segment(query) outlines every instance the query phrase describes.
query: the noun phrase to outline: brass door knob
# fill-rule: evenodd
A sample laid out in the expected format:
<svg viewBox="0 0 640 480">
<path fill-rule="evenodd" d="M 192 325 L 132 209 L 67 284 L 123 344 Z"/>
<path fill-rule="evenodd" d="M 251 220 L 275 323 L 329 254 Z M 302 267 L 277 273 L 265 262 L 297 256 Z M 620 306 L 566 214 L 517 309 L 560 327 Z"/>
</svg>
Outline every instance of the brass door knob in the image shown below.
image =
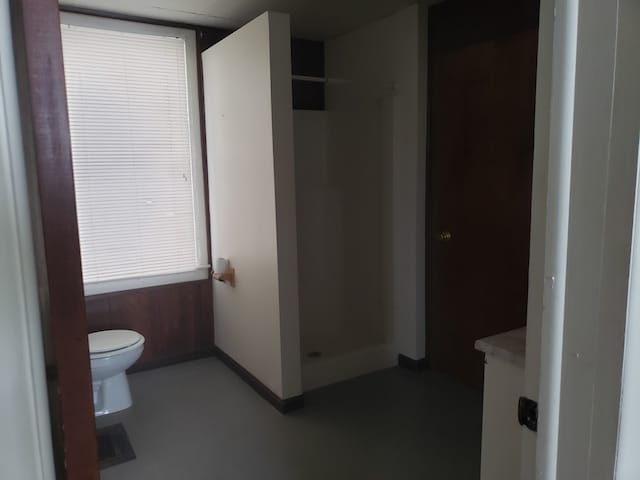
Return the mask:
<svg viewBox="0 0 640 480">
<path fill-rule="evenodd" d="M 448 231 L 442 231 L 439 236 L 440 240 L 443 241 L 447 241 L 451 240 L 452 236 L 450 232 Z"/>
</svg>

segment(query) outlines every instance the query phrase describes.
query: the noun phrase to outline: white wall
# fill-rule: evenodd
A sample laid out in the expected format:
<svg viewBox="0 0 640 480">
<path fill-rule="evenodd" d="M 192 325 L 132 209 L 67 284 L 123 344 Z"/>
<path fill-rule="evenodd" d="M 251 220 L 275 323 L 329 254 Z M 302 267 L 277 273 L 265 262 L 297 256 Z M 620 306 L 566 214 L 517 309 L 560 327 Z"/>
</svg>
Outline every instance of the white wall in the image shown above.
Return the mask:
<svg viewBox="0 0 640 480">
<path fill-rule="evenodd" d="M 203 66 L 210 193 L 212 257 L 227 257 L 236 271 L 236 287 L 214 282 L 214 314 L 216 345 L 229 355 L 281 398 L 301 394 L 295 203 L 289 21 L 287 15 L 269 12 L 264 14 L 212 47 L 203 54 Z"/>
<path fill-rule="evenodd" d="M 540 13 L 537 67 L 533 171 L 532 176 L 532 196 L 529 263 L 527 317 L 526 356 L 526 370 L 522 394 L 529 398 L 538 400 L 539 396 L 541 337 L 543 310 L 546 225 L 547 211 L 547 192 L 548 174 L 550 113 L 555 5 L 555 0 L 541 0 L 540 5 Z M 536 443 L 539 435 L 523 428 L 521 449 L 522 480 L 535 479 Z"/>
<path fill-rule="evenodd" d="M 640 181 L 636 164 L 635 213 L 631 259 L 631 267 L 626 316 L 626 334 L 621 394 L 617 460 L 616 467 L 616 480 L 632 480 L 640 478 L 640 456 L 637 449 L 640 444 L 640 385 L 638 372 L 640 371 Z M 619 40 L 620 45 L 617 51 L 616 96 L 614 107 L 613 127 L 619 132 L 612 140 L 612 154 L 625 158 L 629 168 L 633 167 L 633 158 L 638 159 L 638 137 L 640 126 L 640 91 L 638 87 L 640 75 L 640 64 L 637 53 L 640 48 L 640 35 L 637 26 L 640 21 L 640 5 L 637 1 L 621 0 Z M 623 175 L 634 175 L 627 168 Z"/>
<path fill-rule="evenodd" d="M 427 20 L 421 7 L 414 5 L 393 15 L 326 43 L 327 89 L 327 107 L 329 118 L 330 161 L 335 162 L 337 175 L 352 182 L 353 188 L 345 192 L 363 200 L 353 206 L 360 216 L 351 216 L 345 211 L 347 227 L 355 222 L 360 231 L 368 229 L 369 235 L 350 234 L 359 242 L 359 249 L 346 247 L 345 266 L 355 274 L 347 279 L 346 292 L 362 301 L 363 296 L 369 296 L 370 311 L 347 310 L 348 322 L 362 322 L 354 328 L 359 339 L 367 339 L 367 343 L 393 342 L 396 351 L 416 359 L 425 357 L 424 302 L 424 203 L 426 126 L 426 90 L 424 38 Z M 369 255 L 371 264 L 369 269 L 359 269 L 358 261 L 352 262 L 350 256 Z M 371 190 L 360 189 L 367 181 Z M 372 196 L 372 189 L 377 189 L 377 197 Z M 371 295 L 378 289 L 380 298 Z"/>
<path fill-rule="evenodd" d="M 562 369 L 568 381 L 562 388 L 572 393 L 562 395 L 561 412 L 576 412 L 572 405 L 578 399 L 585 399 L 585 405 L 579 409 L 589 415 L 589 441 L 575 442 L 576 461 L 587 459 L 588 479 L 610 478 L 616 466 L 618 426 L 638 426 L 637 403 L 631 408 L 635 416 L 627 417 L 620 404 L 627 383 L 622 384 L 623 354 L 628 323 L 636 320 L 628 312 L 631 249 L 638 165 L 638 140 L 640 129 L 640 58 L 637 53 L 640 46 L 640 4 L 635 0 L 620 0 L 617 5 L 597 6 L 586 4 L 580 11 L 579 41 L 576 94 L 576 128 L 585 129 L 574 140 L 584 142 L 582 149 L 574 147 L 575 163 L 586 172 L 577 178 L 585 182 L 580 190 L 572 188 L 572 197 L 576 191 L 577 227 L 585 219 L 593 218 L 596 209 L 580 199 L 597 185 L 603 185 L 604 195 L 600 207 L 603 217 L 603 230 L 598 230 L 593 242 L 599 248 L 601 273 L 597 281 L 599 302 L 592 323 L 574 306 L 580 299 L 571 297 L 572 308 L 567 310 L 566 322 L 570 315 L 577 315 L 565 326 L 565 342 L 568 352 L 579 354 Z M 580 474 L 582 470 L 566 461 L 567 446 L 562 444 L 563 439 L 580 435 L 585 421 L 566 414 L 560 424 L 561 440 L 559 473 Z M 583 280 L 584 263 L 569 256 L 569 268 L 576 268 L 572 275 Z M 639 434 L 636 429 L 629 445 L 637 458 Z M 589 236 L 588 230 L 583 228 L 575 243 Z M 593 351 L 582 356 L 584 345 L 592 345 Z M 631 371 L 633 385 L 637 384 L 638 372 Z M 623 471 L 619 469 L 615 478 L 625 479 Z M 586 109 L 577 109 L 578 104 L 590 102 Z M 590 117 L 588 129 L 580 122 Z M 589 86 L 581 88 L 579 78 Z M 606 83 L 606 78 L 612 78 L 613 85 Z M 602 168 L 600 176 L 595 164 Z M 596 112 L 604 118 L 595 119 Z M 636 474 L 625 478 L 637 478 Z"/>
<path fill-rule="evenodd" d="M 372 122 L 345 125 L 353 117 L 334 111 L 295 111 L 294 116 L 299 272 L 301 342 L 303 355 L 302 372 L 303 389 L 306 391 L 394 365 L 397 355 L 388 343 L 392 334 L 385 331 L 390 292 L 383 289 L 388 277 L 382 270 L 389 271 L 390 255 L 383 250 L 385 234 L 381 231 L 386 220 L 390 225 L 381 197 L 389 194 L 382 181 L 382 158 L 370 145 L 370 138 L 387 138 L 391 135 L 382 135 L 380 117 L 387 109 L 378 107 L 377 102 L 364 106 Z M 353 152 L 360 144 L 364 145 L 359 158 L 354 158 Z M 370 170 L 366 175 L 360 175 L 363 161 Z M 309 352 L 321 352 L 321 357 L 309 357 Z"/>
<path fill-rule="evenodd" d="M 0 0 L 0 380 L 0 478 L 16 480 L 53 480 L 54 476 L 43 353 L 32 235 L 31 231 L 22 140 L 20 130 L 20 115 L 18 106 L 8 1 Z"/>
<path fill-rule="evenodd" d="M 328 115 L 326 111 L 295 110 L 294 115 L 294 131 L 298 241 L 300 319 L 302 353 L 319 352 L 326 356 L 342 350 L 340 343 L 344 338 L 340 329 L 345 320 L 344 296 L 345 264 L 343 216 L 343 196 L 339 187 L 330 181 L 328 149 Z"/>
<path fill-rule="evenodd" d="M 553 64 L 550 97 L 547 211 L 546 215 L 545 278 L 540 336 L 540 415 L 535 476 L 523 469 L 523 478 L 562 479 L 566 478 L 597 479 L 614 477 L 618 425 L 624 425 L 619 418 L 623 346 L 625 331 L 631 238 L 638 155 L 638 132 L 640 128 L 640 113 L 637 90 L 639 68 L 637 57 L 638 34 L 635 25 L 639 14 L 637 2 L 624 0 L 607 4 L 588 2 L 544 2 L 542 15 L 548 15 L 554 3 Z M 538 367 L 529 363 L 530 357 L 527 351 L 527 375 Z M 538 321 L 527 328 L 540 327 Z M 638 451 L 635 440 L 631 448 Z"/>
<path fill-rule="evenodd" d="M 616 480 L 631 480 L 640 478 L 640 457 L 638 453 L 638 446 L 640 442 L 640 414 L 637 409 L 640 402 L 640 382 L 638 382 L 638 371 L 640 371 L 640 199 L 638 195 L 640 184 L 636 180 L 636 197 L 631 269 L 627 318 L 627 323 L 625 347 L 620 410 L 620 429 L 618 439 L 619 443 L 616 470 Z"/>
</svg>

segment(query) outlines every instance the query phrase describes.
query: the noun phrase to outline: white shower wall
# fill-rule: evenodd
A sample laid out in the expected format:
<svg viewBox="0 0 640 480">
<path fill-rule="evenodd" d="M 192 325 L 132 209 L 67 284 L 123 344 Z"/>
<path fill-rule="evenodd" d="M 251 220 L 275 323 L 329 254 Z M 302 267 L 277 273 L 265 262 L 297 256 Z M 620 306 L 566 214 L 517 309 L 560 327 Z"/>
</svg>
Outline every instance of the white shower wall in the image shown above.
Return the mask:
<svg viewBox="0 0 640 480">
<path fill-rule="evenodd" d="M 423 43 L 426 20 L 420 7 L 415 5 L 382 20 L 326 42 L 326 112 L 295 111 L 294 118 L 300 299 L 301 350 L 303 361 L 303 386 L 305 390 L 395 364 L 398 352 L 413 358 L 424 358 L 424 202 L 426 126 L 426 52 Z M 313 352 L 321 353 L 320 357 L 308 357 Z"/>
<path fill-rule="evenodd" d="M 303 356 L 314 351 L 326 356 L 350 352 L 366 346 L 384 343 L 387 335 L 388 302 L 384 300 L 388 293 L 383 287 L 388 275 L 386 261 L 389 256 L 383 249 L 383 232 L 388 229 L 383 224 L 384 189 L 381 142 L 370 142 L 383 136 L 378 124 L 380 108 L 375 104 L 365 112 L 368 118 L 355 118 L 355 113 L 348 111 L 315 112 L 311 111 L 296 111 L 294 116 L 299 270 L 301 330 Z"/>
<path fill-rule="evenodd" d="M 381 114 L 384 110 L 380 102 L 367 99 L 358 99 L 358 109 L 348 100 L 343 105 L 344 109 L 320 112 L 312 111 L 295 111 L 294 116 L 298 243 L 299 293 L 303 389 L 307 390 L 391 365 L 395 362 L 390 345 L 391 332 L 389 311 L 390 295 L 389 284 L 390 259 L 389 242 L 385 242 L 385 232 L 389 230 L 389 218 L 385 214 L 385 206 L 389 204 L 387 183 L 389 178 L 384 175 L 386 159 Z"/>
<path fill-rule="evenodd" d="M 296 170 L 296 192 L 299 268 L 299 286 L 302 350 L 303 355 L 313 352 L 334 353 L 340 349 L 337 340 L 341 338 L 341 332 L 344 321 L 344 305 L 345 263 L 344 259 L 343 196 L 338 186 L 331 182 L 329 176 L 328 131 L 328 114 L 321 111 L 294 111 L 294 135 Z"/>
</svg>

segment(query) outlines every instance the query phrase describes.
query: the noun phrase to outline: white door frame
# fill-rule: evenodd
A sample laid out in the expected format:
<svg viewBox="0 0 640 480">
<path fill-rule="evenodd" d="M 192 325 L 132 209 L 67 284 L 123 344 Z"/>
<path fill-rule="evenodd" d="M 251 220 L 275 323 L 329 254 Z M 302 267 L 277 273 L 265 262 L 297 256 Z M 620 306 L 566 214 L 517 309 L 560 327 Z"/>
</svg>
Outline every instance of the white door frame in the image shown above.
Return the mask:
<svg viewBox="0 0 640 480">
<path fill-rule="evenodd" d="M 629 20 L 621 10 L 638 9 L 638 0 L 597 1 L 593 0 L 542 0 L 534 173 L 534 190 L 526 376 L 525 394 L 539 400 L 539 435 L 523 432 L 522 479 L 592 479 L 613 478 L 615 468 L 626 313 L 637 160 L 638 115 L 631 121 L 614 110 L 624 107 L 627 111 L 636 94 L 626 84 L 630 73 L 621 68 L 621 56 L 630 39 L 620 42 L 621 29 Z M 626 34 L 635 33 L 633 27 L 627 27 Z"/>
<path fill-rule="evenodd" d="M 536 92 L 533 171 L 532 176 L 532 202 L 530 236 L 530 251 L 528 289 L 526 351 L 526 365 L 523 395 L 532 399 L 539 399 L 540 366 L 543 304 L 547 208 L 547 190 L 549 163 L 550 119 L 552 80 L 552 68 L 554 49 L 555 0 L 541 0 L 540 5 Z M 535 478 L 536 464 L 536 445 L 539 436 L 526 429 L 522 430 L 521 476 L 522 480 L 531 480 Z"/>
</svg>

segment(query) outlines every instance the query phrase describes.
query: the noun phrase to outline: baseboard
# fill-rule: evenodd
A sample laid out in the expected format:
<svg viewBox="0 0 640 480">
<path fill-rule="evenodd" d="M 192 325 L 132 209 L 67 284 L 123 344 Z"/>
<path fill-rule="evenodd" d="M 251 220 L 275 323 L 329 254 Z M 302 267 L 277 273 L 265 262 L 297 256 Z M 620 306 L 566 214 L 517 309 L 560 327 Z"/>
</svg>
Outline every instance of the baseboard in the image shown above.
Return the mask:
<svg viewBox="0 0 640 480">
<path fill-rule="evenodd" d="M 426 370 L 429 367 L 427 358 L 415 359 L 411 358 L 402 354 L 398 354 L 398 366 L 409 370 L 417 372 Z"/>
<path fill-rule="evenodd" d="M 131 374 L 168 366 L 175 364 L 191 361 L 214 356 L 215 352 L 213 348 L 209 348 L 203 350 L 175 357 L 164 359 L 153 360 L 141 363 L 137 363 L 127 370 L 127 374 Z"/>
<path fill-rule="evenodd" d="M 302 377 L 303 391 L 308 391 L 328 385 L 356 377 L 379 370 L 396 366 L 396 358 L 391 345 L 378 345 L 351 352 L 337 355 L 304 360 L 302 364 Z"/>
<path fill-rule="evenodd" d="M 226 353 L 218 347 L 215 347 L 215 354 L 223 363 L 233 371 L 260 395 L 279 411 L 284 414 L 294 410 L 301 409 L 304 405 L 304 399 L 303 395 L 282 399 Z"/>
</svg>

